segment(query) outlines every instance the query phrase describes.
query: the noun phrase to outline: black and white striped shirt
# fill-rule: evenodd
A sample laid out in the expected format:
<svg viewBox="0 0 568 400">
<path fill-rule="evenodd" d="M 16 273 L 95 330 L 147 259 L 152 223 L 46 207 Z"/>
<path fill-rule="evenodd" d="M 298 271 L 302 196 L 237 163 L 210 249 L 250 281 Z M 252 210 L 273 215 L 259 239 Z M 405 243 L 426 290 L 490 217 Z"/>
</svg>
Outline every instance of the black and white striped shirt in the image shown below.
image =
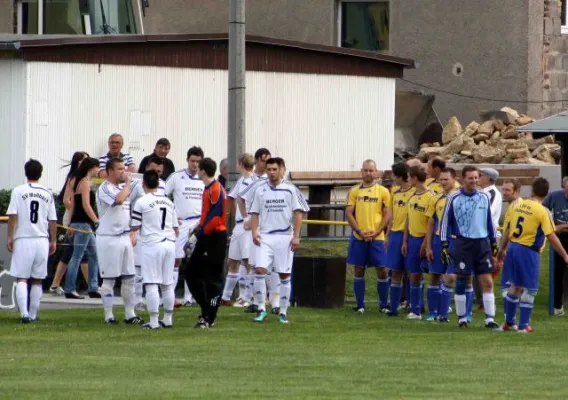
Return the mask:
<svg viewBox="0 0 568 400">
<path fill-rule="evenodd" d="M 122 159 L 126 168 L 131 165 L 135 164 L 134 158 L 128 153 L 124 153 L 120 152 L 117 158 Z M 110 153 L 108 153 L 98 158 L 100 159 L 99 160 L 100 166 L 99 171 L 103 171 L 106 170 L 106 165 L 109 160 L 114 157 L 111 156 Z"/>
</svg>

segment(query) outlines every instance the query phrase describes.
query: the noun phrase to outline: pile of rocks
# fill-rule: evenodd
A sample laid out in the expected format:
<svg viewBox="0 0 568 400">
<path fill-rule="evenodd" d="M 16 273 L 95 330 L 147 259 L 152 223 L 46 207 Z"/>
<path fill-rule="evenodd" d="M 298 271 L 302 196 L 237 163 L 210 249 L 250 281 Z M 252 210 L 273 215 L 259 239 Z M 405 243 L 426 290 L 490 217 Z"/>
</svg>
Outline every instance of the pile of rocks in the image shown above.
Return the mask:
<svg viewBox="0 0 568 400">
<path fill-rule="evenodd" d="M 532 133 L 520 133 L 515 131 L 516 128 L 531 123 L 535 120 L 510 108 L 506 107 L 495 113 L 500 119 L 492 118 L 482 123 L 471 122 L 464 129 L 456 117 L 452 117 L 444 128 L 442 135 L 442 143 L 423 143 L 417 157 L 425 161 L 434 156 L 441 156 L 448 162 L 455 163 L 472 164 L 523 164 L 544 165 L 559 164 L 561 157 L 561 146 L 555 142 L 554 134 L 534 140 Z"/>
</svg>

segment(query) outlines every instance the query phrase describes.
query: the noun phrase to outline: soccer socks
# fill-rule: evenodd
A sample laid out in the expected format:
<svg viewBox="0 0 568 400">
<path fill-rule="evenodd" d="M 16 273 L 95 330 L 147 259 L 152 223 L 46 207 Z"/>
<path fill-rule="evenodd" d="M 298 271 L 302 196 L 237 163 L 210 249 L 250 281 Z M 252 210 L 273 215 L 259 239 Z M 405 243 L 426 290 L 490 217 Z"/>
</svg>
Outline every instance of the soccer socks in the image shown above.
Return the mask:
<svg viewBox="0 0 568 400">
<path fill-rule="evenodd" d="M 134 286 L 134 305 L 138 304 L 142 302 L 143 290 L 143 279 L 141 275 L 141 267 L 136 265 L 135 270 L 136 272 Z"/>
<path fill-rule="evenodd" d="M 399 304 L 400 306 L 400 300 L 402 289 L 401 284 L 399 283 L 391 283 L 390 288 L 390 299 L 391 313 L 394 314 L 398 314 Z"/>
<path fill-rule="evenodd" d="M 441 294 L 439 285 L 429 285 L 427 292 L 427 298 L 429 310 L 429 314 L 434 315 L 438 315 L 440 308 L 440 300 Z"/>
<path fill-rule="evenodd" d="M 102 303 L 103 305 L 105 322 L 109 320 L 114 319 L 113 310 L 114 287 L 115 281 L 114 279 L 103 279 L 103 283 L 101 286 Z"/>
<path fill-rule="evenodd" d="M 246 301 L 246 295 L 247 275 L 247 271 L 245 265 L 241 263 L 239 267 L 238 278 L 239 294 L 239 298 Z"/>
<path fill-rule="evenodd" d="M 379 301 L 379 308 L 382 309 L 386 308 L 388 303 L 389 288 L 390 284 L 388 278 L 384 278 L 386 279 L 378 279 L 377 282 L 377 289 Z"/>
<path fill-rule="evenodd" d="M 513 295 L 508 292 L 504 298 L 504 305 L 505 321 L 507 324 L 514 325 L 516 324 L 516 312 L 519 301 L 518 296 Z"/>
<path fill-rule="evenodd" d="M 244 300 L 250 303 L 254 302 L 253 301 L 253 295 L 254 277 L 255 275 L 253 269 L 251 268 L 247 273 L 246 277 L 246 281 L 245 294 Z"/>
<path fill-rule="evenodd" d="M 442 318 L 449 319 L 449 308 L 451 303 L 451 299 L 453 291 L 453 288 L 442 284 L 441 292 L 440 293 L 439 300 L 438 315 Z"/>
<path fill-rule="evenodd" d="M 175 284 L 171 284 L 169 285 L 161 285 L 162 297 L 163 304 L 164 308 L 164 316 L 163 320 L 164 324 L 169 325 L 173 325 L 173 312 L 175 300 L 175 295 L 174 290 Z"/>
<path fill-rule="evenodd" d="M 486 317 L 486 321 L 488 320 L 492 320 L 495 316 L 495 297 L 494 293 L 490 292 L 492 293 L 483 293 L 483 303 Z"/>
<path fill-rule="evenodd" d="M 136 317 L 134 310 L 134 278 L 131 276 L 127 278 L 123 277 L 121 284 L 121 296 L 123 300 L 125 312 L 125 319 L 130 319 Z M 159 305 L 159 299 L 158 302 Z"/>
<path fill-rule="evenodd" d="M 146 286 L 146 298 L 147 308 L 149 313 L 150 319 L 150 327 L 155 328 L 159 327 L 158 317 L 159 315 L 159 308 L 160 298 L 157 284 L 150 284 Z"/>
<path fill-rule="evenodd" d="M 43 292 L 41 283 L 39 284 L 32 284 L 30 294 L 29 313 L 29 317 L 34 320 L 37 318 L 37 314 L 40 307 L 40 303 Z"/>
<path fill-rule="evenodd" d="M 525 290 L 520 298 L 520 310 L 519 329 L 525 329 L 529 326 L 533 308 L 534 306 L 534 300 L 537 292 L 532 290 Z"/>
<path fill-rule="evenodd" d="M 420 313 L 422 313 L 422 311 L 424 308 L 424 284 L 423 275 L 421 278 L 419 294 L 419 301 Z"/>
<path fill-rule="evenodd" d="M 279 287 L 280 287 L 280 299 L 279 297 L 280 314 L 287 315 L 287 310 L 289 306 L 290 300 L 291 285 L 291 281 L 290 277 L 285 279 L 281 279 Z"/>
<path fill-rule="evenodd" d="M 239 274 L 238 273 L 228 272 L 226 279 L 222 297 L 222 299 L 227 301 L 230 300 L 233 293 L 235 287 L 239 278 Z"/>
<path fill-rule="evenodd" d="M 466 298 L 466 315 L 468 316 L 472 316 L 473 312 L 473 310 L 474 290 L 472 286 L 468 285 L 466 288 L 465 292 Z"/>
<path fill-rule="evenodd" d="M 255 274 L 254 288 L 256 303 L 258 307 L 259 311 L 266 311 L 266 275 L 260 274 Z"/>
<path fill-rule="evenodd" d="M 466 290 L 467 282 L 464 277 L 458 277 L 456 283 L 455 294 L 454 301 L 455 299 L 456 313 L 457 317 L 461 319 L 466 316 L 467 308 L 467 301 Z"/>
<path fill-rule="evenodd" d="M 420 295 L 421 289 L 421 285 L 420 283 L 416 284 L 411 282 L 410 287 L 410 300 L 411 310 L 413 314 L 419 315 L 421 314 Z"/>
<path fill-rule="evenodd" d="M 22 318 L 28 316 L 28 286 L 27 282 L 18 282 L 16 286 L 16 299 L 19 310 Z"/>
<path fill-rule="evenodd" d="M 269 276 L 270 284 L 270 298 L 271 308 L 276 308 L 280 307 L 280 302 L 281 290 L 280 286 L 281 284 L 281 280 L 279 274 L 275 272 L 271 272 L 273 273 Z M 288 296 L 289 298 L 289 293 Z"/>
<path fill-rule="evenodd" d="M 364 308 L 365 306 L 364 298 L 365 296 L 365 278 L 363 277 L 354 277 L 353 280 L 353 288 L 356 300 L 357 308 Z"/>
</svg>

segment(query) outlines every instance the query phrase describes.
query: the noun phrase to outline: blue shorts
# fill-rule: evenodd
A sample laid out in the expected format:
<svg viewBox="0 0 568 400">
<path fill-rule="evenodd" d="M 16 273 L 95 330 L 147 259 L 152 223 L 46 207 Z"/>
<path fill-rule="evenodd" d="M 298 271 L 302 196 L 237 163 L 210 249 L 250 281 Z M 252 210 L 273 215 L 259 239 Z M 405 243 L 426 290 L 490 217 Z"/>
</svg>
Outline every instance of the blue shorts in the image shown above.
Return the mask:
<svg viewBox="0 0 568 400">
<path fill-rule="evenodd" d="M 508 253 L 503 263 L 503 266 L 501 272 L 501 276 L 500 285 L 502 289 L 506 289 L 510 286 L 511 282 L 511 273 L 513 261 L 512 262 L 512 257 L 508 257 Z"/>
<path fill-rule="evenodd" d="M 540 253 L 520 244 L 513 242 L 509 244 L 505 261 L 506 265 L 509 261 L 509 282 L 516 287 L 521 287 L 530 290 L 538 290 L 540 263 Z"/>
<path fill-rule="evenodd" d="M 404 233 L 402 232 L 391 231 L 389 236 L 387 252 L 386 257 L 386 264 L 387 268 L 397 271 L 404 271 L 405 267 L 405 261 L 401 251 L 402 247 Z"/>
<path fill-rule="evenodd" d="M 442 274 L 446 273 L 446 266 L 443 264 L 441 256 L 442 248 L 441 238 L 437 235 L 433 235 L 432 246 L 433 257 L 434 257 L 433 261 L 429 263 L 429 272 L 436 274 Z"/>
<path fill-rule="evenodd" d="M 450 250 L 451 257 L 453 260 L 455 273 L 459 275 L 464 275 L 471 276 L 472 274 L 476 275 L 488 274 L 494 272 L 494 268 L 491 245 L 489 239 L 485 238 L 477 239 L 470 239 L 459 237 L 454 240 L 453 249 Z"/>
<path fill-rule="evenodd" d="M 407 251 L 407 255 L 405 258 L 406 267 L 408 273 L 413 274 L 424 273 L 424 268 L 427 264 L 426 259 L 420 256 L 420 251 L 422 244 L 424 240 L 424 237 L 415 237 L 410 235 L 408 236 Z"/>
<path fill-rule="evenodd" d="M 385 253 L 384 240 L 376 240 L 368 242 L 356 238 L 352 235 L 350 239 L 347 257 L 347 264 L 359 267 L 380 267 L 384 266 L 386 251 Z"/>
</svg>

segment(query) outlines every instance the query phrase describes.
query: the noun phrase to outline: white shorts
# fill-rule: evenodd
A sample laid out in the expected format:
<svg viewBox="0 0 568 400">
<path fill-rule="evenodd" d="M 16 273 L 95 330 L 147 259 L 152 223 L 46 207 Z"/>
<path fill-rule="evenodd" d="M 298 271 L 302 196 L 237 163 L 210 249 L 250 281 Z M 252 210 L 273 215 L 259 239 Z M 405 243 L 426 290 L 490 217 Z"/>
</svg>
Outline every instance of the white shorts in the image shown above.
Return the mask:
<svg viewBox="0 0 568 400">
<path fill-rule="evenodd" d="M 229 259 L 237 261 L 249 259 L 250 247 L 251 242 L 252 244 L 252 232 L 241 229 L 237 230 L 235 227 L 231 236 L 228 255 Z"/>
<path fill-rule="evenodd" d="M 176 240 L 175 245 L 175 255 L 176 259 L 185 258 L 185 253 L 184 248 L 189 238 L 189 234 L 192 229 L 199 223 L 199 219 L 193 219 L 191 220 L 185 220 L 180 223 L 179 230 L 179 235 Z"/>
<path fill-rule="evenodd" d="M 133 251 L 134 261 L 135 266 L 139 267 L 143 258 L 142 251 L 142 245 L 138 242 L 139 238 L 139 231 L 136 232 L 137 241 L 137 245 L 133 247 Z"/>
<path fill-rule="evenodd" d="M 142 260 L 141 269 L 141 274 L 144 284 L 154 284 L 169 285 L 174 283 L 175 244 L 174 242 L 166 240 L 162 242 L 154 244 L 147 244 L 141 245 Z"/>
<path fill-rule="evenodd" d="M 293 235 L 265 234 L 261 234 L 261 243 L 260 247 L 257 247 L 256 260 L 256 267 L 261 267 L 277 273 L 291 273 L 292 267 L 293 252 L 290 248 L 290 243 Z"/>
<path fill-rule="evenodd" d="M 49 240 L 46 238 L 19 238 L 14 241 L 14 247 L 10 267 L 10 275 L 16 278 L 26 279 L 30 278 L 37 279 L 44 279 L 47 275 L 47 265 L 49 253 Z"/>
<path fill-rule="evenodd" d="M 115 278 L 123 276 L 135 275 L 135 269 L 132 243 L 128 234 L 124 234 L 120 236 L 96 236 L 96 245 L 100 274 L 102 278 Z"/>
</svg>

